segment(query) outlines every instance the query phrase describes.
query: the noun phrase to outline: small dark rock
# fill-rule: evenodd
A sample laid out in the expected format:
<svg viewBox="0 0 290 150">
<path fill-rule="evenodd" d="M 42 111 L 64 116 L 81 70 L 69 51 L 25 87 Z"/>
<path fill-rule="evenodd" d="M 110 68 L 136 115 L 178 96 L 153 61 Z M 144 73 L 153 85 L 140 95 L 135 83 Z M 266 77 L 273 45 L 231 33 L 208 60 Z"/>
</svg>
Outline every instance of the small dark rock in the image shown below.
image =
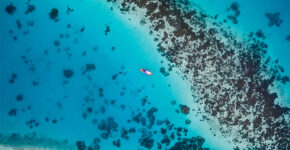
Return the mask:
<svg viewBox="0 0 290 150">
<path fill-rule="evenodd" d="M 55 41 L 54 42 L 55 47 L 56 46 L 60 46 L 60 42 L 57 40 Z"/>
<path fill-rule="evenodd" d="M 121 134 L 121 138 L 128 140 L 129 139 L 128 132 L 129 134 L 128 130 L 127 130 L 124 128 L 122 128 Z"/>
<path fill-rule="evenodd" d="M 26 9 L 25 14 L 27 14 L 33 12 L 35 10 L 35 6 L 33 5 L 28 5 L 27 10 Z"/>
<path fill-rule="evenodd" d="M 15 108 L 11 109 L 8 113 L 9 116 L 16 116 L 17 114 L 17 109 L 13 109 Z"/>
<path fill-rule="evenodd" d="M 39 82 L 37 81 L 32 81 L 32 85 L 34 86 L 38 86 L 39 84 Z"/>
<path fill-rule="evenodd" d="M 119 148 L 121 146 L 120 139 L 119 139 L 115 141 L 113 141 L 113 145 Z"/>
<path fill-rule="evenodd" d="M 17 74 L 15 73 L 14 72 L 11 76 L 10 80 L 9 78 L 9 83 L 12 84 L 14 83 L 16 78 L 17 78 Z"/>
<path fill-rule="evenodd" d="M 56 124 L 57 122 L 56 118 L 55 120 L 54 118 L 52 121 L 53 124 Z"/>
<path fill-rule="evenodd" d="M 118 75 L 119 74 L 114 74 L 112 77 L 113 80 L 117 80 L 116 79 Z"/>
<path fill-rule="evenodd" d="M 86 27 L 82 27 L 80 30 L 80 32 L 84 32 L 85 28 Z"/>
<path fill-rule="evenodd" d="M 91 71 L 95 70 L 96 68 L 94 64 L 86 64 L 86 68 L 85 69 L 82 73 L 84 74 Z"/>
<path fill-rule="evenodd" d="M 169 145 L 171 141 L 167 135 L 165 135 L 161 142 L 162 144 L 166 144 L 167 147 Z"/>
<path fill-rule="evenodd" d="M 68 16 L 71 12 L 74 12 L 74 9 L 70 8 L 70 6 L 67 6 L 67 11 L 66 12 Z"/>
<path fill-rule="evenodd" d="M 22 24 L 21 24 L 20 20 L 16 20 L 17 28 L 20 29 L 22 28 Z"/>
<path fill-rule="evenodd" d="M 71 78 L 73 76 L 74 72 L 72 70 L 68 69 L 64 69 L 63 72 L 64 76 L 67 78 Z"/>
<path fill-rule="evenodd" d="M 87 110 L 88 113 L 92 113 L 93 109 L 92 107 L 88 107 Z"/>
<path fill-rule="evenodd" d="M 16 100 L 18 101 L 22 101 L 23 100 L 23 96 L 24 95 L 20 94 L 16 96 Z"/>
<path fill-rule="evenodd" d="M 162 135 L 163 133 L 163 135 L 166 134 L 167 130 L 165 128 L 161 128 L 160 130 Z"/>
<path fill-rule="evenodd" d="M 192 123 L 191 122 L 191 120 L 187 119 L 186 119 L 185 123 L 188 124 Z"/>
<path fill-rule="evenodd" d="M 106 26 L 105 35 L 108 35 L 109 31 L 110 33 L 110 28 L 107 24 Z"/>
<path fill-rule="evenodd" d="M 86 149 L 86 145 L 84 141 L 78 141 L 77 140 L 76 145 L 78 149 L 79 150 L 85 150 Z"/>
<path fill-rule="evenodd" d="M 287 35 L 285 39 L 289 42 L 290 42 L 290 35 Z"/>
<path fill-rule="evenodd" d="M 49 118 L 47 117 L 45 117 L 45 121 L 48 122 L 49 122 Z"/>
<path fill-rule="evenodd" d="M 259 30 L 255 33 L 258 38 L 260 38 L 265 39 L 266 37 L 262 31 L 263 30 Z"/>
<path fill-rule="evenodd" d="M 94 64 L 87 64 L 86 66 L 86 70 L 89 71 L 95 70 L 96 68 Z"/>
<path fill-rule="evenodd" d="M 57 21 L 58 13 L 58 9 L 54 8 L 50 10 L 52 11 L 49 13 L 50 20 L 51 19 L 55 21 Z"/>
<path fill-rule="evenodd" d="M 16 10 L 16 8 L 12 3 L 7 6 L 6 7 L 6 12 L 11 15 L 13 15 Z"/>
</svg>

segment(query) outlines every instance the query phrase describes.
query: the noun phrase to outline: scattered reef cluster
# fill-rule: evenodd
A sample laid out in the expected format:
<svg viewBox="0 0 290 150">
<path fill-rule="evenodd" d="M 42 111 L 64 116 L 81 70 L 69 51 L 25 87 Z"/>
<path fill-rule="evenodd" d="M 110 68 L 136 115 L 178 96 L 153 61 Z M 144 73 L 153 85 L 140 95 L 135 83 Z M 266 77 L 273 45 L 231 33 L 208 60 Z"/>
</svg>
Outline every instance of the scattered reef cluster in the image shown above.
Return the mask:
<svg viewBox="0 0 290 150">
<path fill-rule="evenodd" d="M 5 146 L 22 147 L 36 147 L 62 149 L 93 150 L 98 150 L 102 149 L 102 141 L 109 140 L 116 149 L 122 149 L 122 145 L 125 145 L 129 140 L 137 138 L 139 143 L 139 149 L 168 149 L 172 150 L 185 149 L 195 149 L 204 150 L 208 149 L 203 146 L 205 139 L 199 136 L 195 137 L 189 135 L 188 125 L 192 123 L 190 119 L 184 119 L 184 126 L 179 126 L 167 118 L 161 118 L 155 115 L 159 109 L 151 105 L 149 96 L 142 96 L 139 100 L 138 104 L 133 108 L 117 99 L 111 99 L 105 94 L 108 89 L 106 86 L 96 85 L 89 87 L 94 81 L 92 73 L 96 72 L 96 65 L 90 61 L 82 65 L 81 69 L 70 66 L 63 68 L 59 73 L 62 77 L 63 81 L 61 86 L 70 86 L 70 81 L 75 79 L 77 75 L 81 74 L 89 83 L 84 89 L 88 94 L 82 98 L 82 114 L 79 114 L 83 120 L 90 122 L 98 131 L 95 138 L 90 142 L 80 139 L 72 143 L 67 140 L 60 141 L 55 139 L 45 138 L 38 134 L 37 130 L 43 126 L 57 126 L 67 119 L 61 115 L 53 115 L 49 113 L 41 118 L 37 118 L 32 115 L 29 119 L 29 114 L 35 112 L 36 106 L 27 97 L 25 92 L 21 92 L 17 93 L 12 101 L 16 101 L 19 106 L 12 106 L 6 114 L 12 119 L 17 119 L 21 116 L 28 115 L 28 119 L 23 122 L 27 128 L 32 133 L 26 134 L 18 133 L 4 134 L 0 134 L 0 144 Z M 71 59 L 72 55 L 72 49 L 71 45 L 63 44 L 67 40 L 74 44 L 78 44 L 79 39 L 78 36 L 86 31 L 86 27 L 60 21 L 64 17 L 60 8 L 50 8 L 45 17 L 56 24 L 64 23 L 67 30 L 60 33 L 56 39 L 46 39 L 52 47 L 42 50 L 42 59 L 47 61 L 46 66 L 51 65 L 51 60 L 45 58 L 50 56 L 53 49 L 60 55 L 64 53 L 67 57 L 67 61 Z M 8 31 L 15 43 L 30 34 L 32 28 L 38 24 L 38 20 L 28 19 L 24 18 L 15 18 L 16 29 L 11 29 Z M 32 74 L 43 71 L 29 54 L 34 49 L 24 49 L 23 54 L 20 59 Z M 109 112 L 112 108 L 129 112 L 130 116 L 126 121 L 126 125 L 120 124 L 113 114 L 112 116 Z M 186 115 L 190 114 L 190 107 L 184 104 L 179 104 L 173 99 L 170 103 L 183 118 Z M 121 65 L 118 72 L 112 74 L 111 80 L 117 85 L 127 74 L 125 65 Z M 21 77 L 22 73 L 16 71 L 11 73 L 7 81 L 11 86 L 17 86 Z M 68 96 L 64 94 L 63 99 L 55 100 L 54 110 L 62 112 L 65 106 L 65 101 L 69 100 Z M 17 5 L 13 3 L 6 5 L 5 10 L 9 16 L 13 16 L 18 13 Z M 24 15 L 29 15 L 38 10 L 37 5 L 32 5 L 33 1 L 28 1 Z M 36 77 L 34 80 L 30 81 L 31 87 L 36 89 L 41 87 L 44 81 L 40 77 Z M 99 50 L 98 46 L 94 46 L 91 50 L 84 50 L 80 55 L 85 58 L 89 52 L 97 53 Z M 120 97 L 126 96 L 131 90 L 124 84 L 120 90 Z M 163 67 L 160 68 L 160 73 L 167 77 L 173 66 L 170 66 L 169 70 Z M 111 31 L 110 24 L 105 24 L 104 29 L 104 35 L 108 36 Z M 68 5 L 65 15 L 69 15 L 77 12 Z M 141 87 L 136 91 L 141 95 L 145 87 Z M 118 48 L 112 45 L 110 50 L 113 52 Z M 150 88 L 154 88 L 153 84 Z"/>
<path fill-rule="evenodd" d="M 223 27 L 223 23 L 216 20 L 216 17 L 209 16 L 191 6 L 188 1 L 164 0 L 158 1 L 118 0 L 107 0 L 114 4 L 115 8 L 119 9 L 123 14 L 128 14 L 138 18 L 141 24 L 147 23 L 155 39 L 158 43 L 159 51 L 171 62 L 177 67 L 184 72 L 184 78 L 192 83 L 192 89 L 195 98 L 194 100 L 200 107 L 200 113 L 205 115 L 209 123 L 218 125 L 217 130 L 227 137 L 232 137 L 232 141 L 236 143 L 247 143 L 248 148 L 277 149 L 289 149 L 289 137 L 287 133 L 290 129 L 289 122 L 289 108 L 273 103 L 278 96 L 277 92 L 270 92 L 271 88 L 278 84 L 285 84 L 290 81 L 288 76 L 283 76 L 284 69 L 278 64 L 278 60 L 272 61 L 266 55 L 268 45 L 262 40 L 266 38 L 261 30 L 249 34 L 248 40 L 241 40 L 235 35 Z M 280 13 L 266 13 L 265 16 L 269 21 L 269 28 L 274 25 L 279 27 L 282 21 L 279 17 Z M 240 13 L 238 3 L 233 3 L 229 10 L 233 11 L 235 15 L 227 17 L 234 23 L 238 23 L 236 18 Z"/>
<path fill-rule="evenodd" d="M 65 140 L 56 140 L 48 138 L 39 137 L 35 132 L 33 132 L 28 134 L 22 135 L 15 133 L 14 133 L 10 135 L 4 135 L 0 134 L 0 141 L 1 145 L 8 146 L 12 145 L 15 149 L 19 148 L 20 147 L 30 149 L 43 148 L 58 149 L 62 149 L 77 150 L 76 147 L 76 146 L 69 144 L 69 142 Z"/>
<path fill-rule="evenodd" d="M 230 20 L 235 24 L 239 23 L 238 22 L 237 18 L 240 14 L 240 12 L 239 7 L 240 7 L 238 3 L 236 2 L 235 2 L 231 4 L 230 8 L 227 9 L 227 11 L 233 12 L 233 15 L 228 15 L 228 19 Z"/>
</svg>

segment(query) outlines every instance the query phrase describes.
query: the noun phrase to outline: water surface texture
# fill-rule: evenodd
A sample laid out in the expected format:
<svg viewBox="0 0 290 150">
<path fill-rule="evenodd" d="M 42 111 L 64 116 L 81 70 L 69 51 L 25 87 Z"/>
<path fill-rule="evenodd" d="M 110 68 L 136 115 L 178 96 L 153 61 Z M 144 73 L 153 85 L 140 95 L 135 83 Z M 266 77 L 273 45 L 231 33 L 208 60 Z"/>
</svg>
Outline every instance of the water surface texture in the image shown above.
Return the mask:
<svg viewBox="0 0 290 150">
<path fill-rule="evenodd" d="M 257 149 L 286 150 L 290 149 L 289 133 L 290 129 L 290 87 L 289 83 L 290 69 L 290 1 L 282 0 L 278 2 L 271 0 L 240 1 L 224 0 L 146 0 L 26 0 L 20 1 L 0 0 L 0 149 L 13 149 L 17 148 L 28 149 L 119 150 L 209 150 L 222 150 Z M 154 75 L 147 75 L 139 71 L 143 68 L 151 71 Z"/>
</svg>

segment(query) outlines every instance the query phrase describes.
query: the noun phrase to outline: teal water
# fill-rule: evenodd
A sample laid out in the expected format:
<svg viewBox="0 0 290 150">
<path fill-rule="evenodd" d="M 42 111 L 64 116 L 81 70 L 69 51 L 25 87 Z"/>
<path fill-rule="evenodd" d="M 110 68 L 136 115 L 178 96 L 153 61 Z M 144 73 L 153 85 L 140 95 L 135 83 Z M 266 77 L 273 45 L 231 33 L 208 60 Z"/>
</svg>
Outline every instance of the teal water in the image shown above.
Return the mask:
<svg viewBox="0 0 290 150">
<path fill-rule="evenodd" d="M 140 25 L 139 21 L 111 9 L 105 1 L 97 1 L 93 0 L 87 1 L 27 1 L 36 8 L 32 13 L 25 14 L 28 5 L 26 1 L 17 2 L 7 0 L 0 2 L 0 20 L 5 23 L 0 23 L 0 144 L 3 145 L 23 147 L 31 145 L 42 147 L 51 147 L 59 149 L 77 149 L 78 141 L 84 142 L 86 146 L 79 146 L 78 149 L 91 147 L 103 149 L 158 149 L 158 143 L 162 143 L 162 149 L 166 148 L 166 136 L 160 132 L 160 128 L 166 128 L 168 137 L 173 133 L 176 137 L 167 145 L 168 149 L 175 144 L 178 136 L 176 127 L 184 127 L 188 129 L 187 137 L 182 130 L 180 138 L 200 136 L 205 139 L 203 146 L 212 149 L 232 149 L 235 145 L 222 136 L 211 134 L 211 126 L 204 121 L 191 110 L 188 116 L 182 113 L 179 104 L 193 106 L 192 100 L 191 85 L 181 77 L 181 72 L 175 68 L 171 71 L 169 76 L 164 76 L 159 70 L 163 67 L 167 67 L 169 63 L 157 50 L 157 44 L 152 37 L 148 28 Z M 255 23 L 255 29 L 250 21 L 246 21 L 246 12 L 251 13 L 246 6 L 250 5 L 252 12 L 255 7 L 245 2 L 241 4 L 241 14 L 238 25 L 227 24 L 243 35 L 261 28 L 267 37 L 266 41 L 269 45 L 269 55 L 278 58 L 286 73 L 289 74 L 289 45 L 284 36 L 290 33 L 288 26 L 290 21 L 285 16 L 289 10 L 283 10 L 277 5 L 283 19 L 281 27 L 268 27 L 265 18 L 259 17 L 262 21 Z M 193 1 L 210 14 L 220 13 L 226 15 L 224 10 L 225 2 L 214 5 L 206 5 L 213 2 L 203 2 Z M 142 137 L 153 134 L 150 138 L 155 141 L 153 147 L 141 145 Z M 53 7 L 58 9 L 58 21 L 50 20 L 49 13 Z M 146 126 L 133 119 L 140 111 L 146 120 Z M 136 131 L 128 134 L 129 140 L 122 138 L 122 128 L 128 129 L 135 129 Z M 11 3 L 17 8 L 13 15 L 6 13 L 5 8 Z M 115 123 L 109 124 L 106 129 L 100 129 L 102 122 L 106 122 L 109 118 L 113 118 Z M 143 75 L 140 71 L 143 67 L 153 72 L 152 76 Z M 153 108 L 157 108 L 153 116 L 146 116 Z M 170 126 L 165 123 L 167 118 L 173 125 L 173 129 L 169 130 Z M 69 70 L 73 72 L 70 77 L 66 77 L 65 70 Z M 289 99 L 282 99 L 283 103 L 289 106 Z M 121 147 L 112 144 L 120 139 Z M 21 28 L 17 28 L 16 20 L 21 21 Z M 107 139 L 103 137 L 105 132 L 110 132 Z M 35 140 L 25 137 L 25 135 L 32 135 Z M 190 125 L 185 123 L 186 119 L 191 119 Z M 20 138 L 16 140 L 14 133 L 19 134 Z M 154 124 L 150 127 L 150 121 L 153 117 Z M 69 6 L 73 11 L 66 13 Z M 264 8 L 268 11 L 269 3 Z M 142 101 L 147 100 L 143 107 Z M 164 123 L 158 126 L 158 121 Z M 108 26 L 110 31 L 105 33 Z M 91 65 L 94 69 L 87 69 Z M 15 35 L 17 40 L 12 39 Z M 177 104 L 172 104 L 174 100 Z M 32 20 L 33 25 L 29 24 Z"/>
<path fill-rule="evenodd" d="M 112 134 L 108 140 L 101 140 L 100 149 L 116 149 L 111 142 L 120 138 L 121 127 L 141 129 L 138 124 L 128 125 L 127 120 L 131 119 L 131 112 L 137 113 L 138 109 L 148 110 L 152 107 L 158 107 L 156 120 L 170 118 L 176 125 L 185 126 L 185 115 L 176 114 L 175 109 L 179 109 L 178 105 L 187 101 L 183 99 L 191 96 L 190 91 L 184 95 L 182 79 L 175 73 L 166 79 L 159 71 L 163 63 L 168 63 L 156 50 L 156 45 L 149 35 L 149 31 L 135 24 L 130 24 L 126 18 L 121 18 L 102 2 L 91 1 L 83 2 L 75 1 L 66 3 L 60 2 L 43 1 L 31 3 L 36 6 L 36 10 L 27 16 L 22 13 L 26 8 L 25 2 L 12 3 L 18 8 L 13 16 L 2 13 L 1 17 L 6 23 L 1 25 L 1 94 L 1 120 L 0 131 L 4 136 L 16 133 L 21 135 L 36 133 L 37 138 L 46 138 L 56 140 L 66 140 L 73 145 L 78 141 L 85 141 L 87 146 L 93 142 L 94 138 L 101 138 L 101 132 L 93 122 L 95 118 L 99 124 L 103 118 L 112 117 L 118 122 L 118 132 Z M 131 136 L 129 141 L 121 140 L 121 149 L 134 149 L 139 146 L 138 139 L 141 133 L 136 133 Z M 51 8 L 59 8 L 59 21 L 55 22 L 48 17 Z M 154 76 L 147 76 L 139 72 L 142 67 L 154 72 Z M 68 80 L 64 75 L 63 70 L 73 70 L 73 75 Z M 147 104 L 142 109 L 140 100 L 146 96 L 151 105 Z M 87 64 L 94 64 L 95 70 L 84 73 Z M 31 127 L 25 123 L 33 119 L 40 125 Z M 93 113 L 84 118 L 83 115 L 89 107 L 94 109 Z M 14 72 L 17 76 L 15 83 L 10 84 L 9 79 Z M 22 23 L 22 28 L 18 30 L 15 23 L 18 18 Z M 68 15 L 66 11 L 68 5 L 75 10 Z M 10 5 L 8 1 L 1 4 L 1 10 L 5 10 L 5 6 Z M 34 26 L 26 26 L 26 20 L 34 21 Z M 7 115 L 13 109 L 17 109 L 16 116 Z M 103 97 L 99 97 L 99 88 L 104 88 Z M 112 30 L 105 36 L 106 25 Z M 16 97 L 23 94 L 23 100 L 18 101 Z M 106 110 L 105 114 L 100 113 L 102 105 Z M 170 106 L 173 100 L 177 101 L 176 106 Z M 59 47 L 54 45 L 54 41 L 60 41 Z M 17 140 L 9 144 L 19 146 Z M 13 35 L 17 35 L 17 41 L 12 40 Z M 156 135 L 156 139 L 162 140 L 161 135 Z M 196 136 L 204 133 L 188 133 Z M 115 105 L 110 105 L 111 100 L 115 100 Z M 22 35 L 27 29 L 30 34 Z M 36 146 L 49 145 L 34 143 Z M 81 27 L 85 27 L 84 32 L 80 32 Z M 116 80 L 111 79 L 117 73 Z M 121 105 L 125 105 L 125 110 L 121 109 Z M 12 36 L 8 31 L 13 29 Z M 93 99 L 86 102 L 85 98 Z M 66 28 L 69 23 L 72 28 Z M 32 85 L 36 81 L 39 85 Z"/>
<path fill-rule="evenodd" d="M 271 58 L 273 60 L 279 60 L 279 64 L 285 69 L 285 73 L 288 77 L 290 74 L 290 58 L 289 60 L 290 52 L 290 43 L 286 39 L 290 32 L 290 21 L 289 17 L 290 11 L 290 0 L 282 0 L 278 2 L 275 2 L 271 0 L 256 0 L 252 1 L 246 0 L 241 1 L 229 0 L 222 0 L 218 1 L 212 0 L 190 0 L 190 2 L 199 7 L 208 14 L 212 16 L 218 15 L 218 20 L 224 23 L 224 19 L 229 20 L 225 24 L 230 27 L 232 31 L 233 31 L 241 37 L 246 38 L 249 34 L 251 32 L 255 33 L 259 30 L 261 30 L 265 36 L 264 40 L 268 45 L 268 49 L 267 53 Z M 278 26 L 275 25 L 271 26 L 268 25 L 269 21 L 265 15 L 267 13 L 279 13 L 279 18 L 283 22 Z M 278 100 L 289 108 L 290 105 L 290 88 L 288 83 L 284 88 L 286 89 L 282 94 L 283 98 Z M 238 3 L 240 13 L 237 17 L 237 24 L 234 24 L 233 21 L 227 19 L 229 18 L 227 17 L 236 13 L 230 9 L 233 3 Z"/>
</svg>

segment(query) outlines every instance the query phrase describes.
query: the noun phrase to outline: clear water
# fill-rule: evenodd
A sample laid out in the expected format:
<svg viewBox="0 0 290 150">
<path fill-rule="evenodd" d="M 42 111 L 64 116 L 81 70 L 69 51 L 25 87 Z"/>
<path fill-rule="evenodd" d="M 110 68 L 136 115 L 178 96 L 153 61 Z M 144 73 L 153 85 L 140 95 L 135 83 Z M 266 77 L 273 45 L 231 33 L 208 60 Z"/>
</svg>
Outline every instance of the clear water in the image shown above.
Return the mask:
<svg viewBox="0 0 290 150">
<path fill-rule="evenodd" d="M 169 76 L 165 76 L 160 72 L 160 68 L 167 66 L 168 62 L 157 50 L 157 44 L 150 35 L 149 30 L 146 26 L 142 26 L 132 17 L 130 22 L 127 17 L 116 11 L 112 11 L 105 1 L 94 0 L 50 1 L 52 0 L 32 1 L 28 3 L 35 5 L 36 10 L 26 15 L 27 1 L 21 1 L 1 0 L 0 5 L 0 118 L 0 133 L 1 137 L 0 144 L 7 146 L 15 146 L 22 147 L 31 146 L 61 149 L 76 149 L 76 141 L 84 141 L 87 147 L 93 144 L 95 137 L 101 140 L 99 144 L 101 149 L 121 149 L 125 150 L 143 148 L 139 139 L 142 135 L 142 128 L 152 132 L 158 131 L 153 137 L 155 141 L 160 141 L 164 138 L 159 131 L 162 126 L 153 125 L 150 130 L 136 122 L 128 123 L 136 113 L 146 111 L 142 114 L 146 117 L 146 112 L 152 108 L 159 109 L 154 113 L 155 121 L 167 119 L 177 127 L 187 127 L 189 136 L 202 136 L 205 140 L 204 147 L 212 149 L 232 149 L 234 145 L 218 135 L 213 135 L 210 130 L 210 126 L 191 110 L 189 115 L 185 115 L 180 112 L 180 104 L 192 105 L 192 96 L 189 83 L 182 79 L 178 70 L 174 69 Z M 273 1 L 258 1 L 254 3 L 247 1 L 239 2 L 241 14 L 238 18 L 238 25 L 227 23 L 242 36 L 247 35 L 249 31 L 255 31 L 261 28 L 267 37 L 266 41 L 269 45 L 269 54 L 274 58 L 278 58 L 281 65 L 285 68 L 285 72 L 290 75 L 290 50 L 290 42 L 284 39 L 290 34 L 289 1 L 280 2 L 273 5 Z M 204 1 L 193 1 L 210 15 L 220 14 L 220 18 L 227 16 L 227 9 L 232 2 L 208 0 Z M 118 125 L 117 131 L 112 131 L 108 139 L 103 139 L 102 135 L 105 131 L 99 129 L 99 124 L 111 116 Z M 263 13 L 280 11 L 283 22 L 280 27 L 268 27 Z M 123 127 L 127 129 L 135 128 L 137 132 L 129 134 L 129 140 L 121 139 L 121 132 Z M 13 132 L 22 136 L 29 135 L 34 137 L 34 141 L 29 138 L 20 138 L 23 140 L 7 140 Z M 49 13 L 52 8 L 57 8 L 59 13 L 57 22 L 49 18 Z M 12 3 L 17 8 L 12 16 L 5 12 L 6 6 Z M 151 77 L 140 72 L 141 67 L 154 72 Z M 73 73 L 68 79 L 63 72 L 70 69 Z M 120 139 L 121 148 L 114 146 L 113 141 Z M 283 98 L 281 102 L 289 106 L 289 98 Z M 146 96 L 149 102 L 142 106 L 142 100 Z M 17 28 L 16 19 L 22 23 L 21 28 Z M 94 65 L 94 69 L 86 70 L 87 65 Z M 13 83 L 9 83 L 14 73 L 16 77 Z M 15 115 L 8 115 L 13 109 L 17 110 Z M 67 15 L 67 7 L 74 9 Z M 192 120 L 189 125 L 185 124 L 186 119 Z M 110 30 L 106 36 L 105 32 L 108 25 Z M 63 140 L 67 141 L 68 146 L 64 146 Z M 17 100 L 20 94 L 24 99 Z M 169 147 L 175 144 L 172 139 Z M 176 105 L 171 105 L 172 101 L 176 101 Z M 92 113 L 88 112 L 88 108 L 92 108 Z M 29 124 L 30 119 L 36 121 Z M 28 25 L 31 20 L 34 25 Z M 156 143 L 152 149 L 157 149 Z M 56 40 L 61 44 L 55 45 Z M 285 97 L 290 90 L 286 90 Z M 85 31 L 80 32 L 83 26 Z M 112 79 L 117 73 L 116 79 Z M 110 103 L 115 100 L 115 104 Z M 16 36 L 17 40 L 12 39 Z"/>
<path fill-rule="evenodd" d="M 233 15 L 235 13 L 231 10 L 227 11 L 233 3 L 237 3 L 239 6 L 240 15 L 237 17 L 238 23 L 234 24 L 230 19 L 225 24 L 231 28 L 231 30 L 240 35 L 239 36 L 244 38 L 248 36 L 250 32 L 256 32 L 260 29 L 266 37 L 265 41 L 268 45 L 268 49 L 267 54 L 274 60 L 278 59 L 280 65 L 285 69 L 285 73 L 288 77 L 290 74 L 290 58 L 289 60 L 290 52 L 290 42 L 286 39 L 290 32 L 290 16 L 289 18 L 290 10 L 290 0 L 282 0 L 278 2 L 271 0 L 257 0 L 253 1 L 247 0 L 240 1 L 230 0 L 221 0 L 217 1 L 213 0 L 190 0 L 190 2 L 198 6 L 208 14 L 212 16 L 218 15 L 218 19 L 223 22 L 223 20 L 228 18 L 229 15 Z M 271 13 L 271 14 L 279 12 L 279 17 L 283 22 L 278 26 L 274 25 L 269 27 L 269 21 L 265 15 L 267 13 Z M 285 87 L 285 94 L 283 91 L 283 98 L 279 99 L 279 101 L 288 107 L 290 106 L 290 100 L 289 96 L 290 88 L 288 83 Z"/>
</svg>

